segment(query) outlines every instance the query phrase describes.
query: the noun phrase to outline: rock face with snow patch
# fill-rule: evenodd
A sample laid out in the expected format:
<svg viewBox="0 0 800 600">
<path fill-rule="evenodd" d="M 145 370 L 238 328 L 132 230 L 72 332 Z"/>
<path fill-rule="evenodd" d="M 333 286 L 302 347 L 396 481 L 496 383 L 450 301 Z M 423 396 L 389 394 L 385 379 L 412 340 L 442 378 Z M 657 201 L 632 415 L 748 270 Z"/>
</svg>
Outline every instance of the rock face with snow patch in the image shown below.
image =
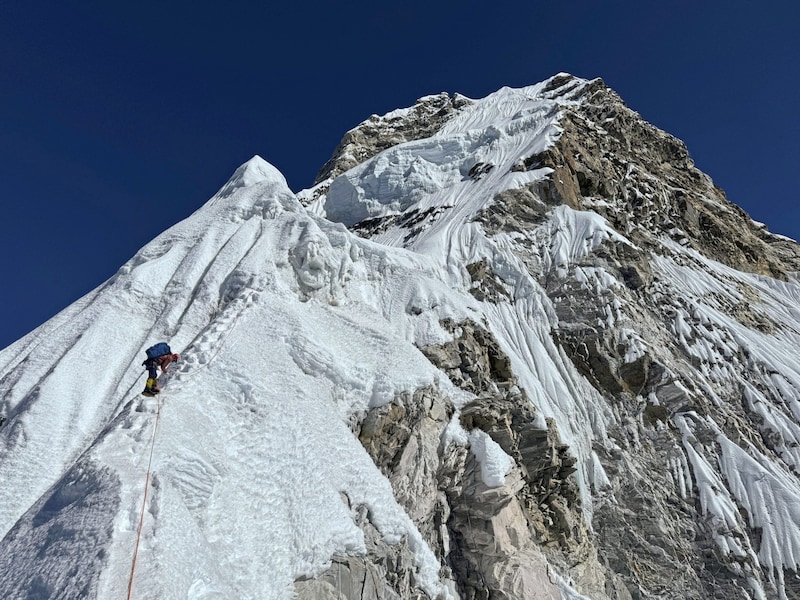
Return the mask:
<svg viewBox="0 0 800 600">
<path fill-rule="evenodd" d="M 322 168 L 317 176 L 315 184 L 335 177 L 390 147 L 405 142 L 425 138 L 435 133 L 454 112 L 470 103 L 469 99 L 459 94 L 441 93 L 420 98 L 415 105 L 407 109 L 401 109 L 381 116 L 373 115 L 346 134 L 334 152 L 332 157 Z"/>
<path fill-rule="evenodd" d="M 561 74 L 535 86 L 501 90 L 479 101 L 443 94 L 422 98 L 414 107 L 367 120 L 347 134 L 312 189 L 294 195 L 274 167 L 257 157 L 244 165 L 205 206 L 138 252 L 111 280 L 0 354 L 0 556 L 2 597 L 106 598 L 123 596 L 129 585 L 134 598 L 471 599 L 516 598 L 620 600 L 670 598 L 795 598 L 800 552 L 800 390 L 799 246 L 753 222 L 694 166 L 683 143 L 645 122 L 602 83 Z M 154 338 L 167 338 L 183 358 L 156 401 L 137 395 L 138 353 Z M 117 349 L 93 397 L 86 398 L 78 367 L 111 340 Z"/>
<path fill-rule="evenodd" d="M 793 315 L 800 248 L 752 221 L 694 166 L 683 143 L 642 120 L 599 80 L 587 82 L 562 74 L 537 87 L 498 95 L 497 104 L 513 107 L 492 123 L 482 122 L 477 104 L 461 111 L 424 144 L 406 144 L 393 151 L 401 166 L 426 161 L 438 184 L 407 205 L 390 203 L 358 178 L 375 173 L 369 164 L 352 171 L 348 203 L 361 196 L 367 204 L 388 206 L 352 228 L 379 241 L 429 253 L 446 226 L 448 237 L 459 235 L 471 246 L 443 246 L 448 264 L 459 264 L 475 298 L 499 306 L 518 303 L 534 288 L 547 296 L 537 317 L 547 322 L 550 337 L 572 368 L 595 389 L 597 406 L 585 425 L 592 433 L 587 449 L 555 444 L 597 478 L 557 476 L 555 480 L 589 487 L 589 494 L 558 496 L 551 515 L 526 514 L 526 530 L 577 589 L 591 597 L 655 597 L 677 588 L 684 597 L 781 597 L 796 566 L 792 552 L 799 524 L 793 516 L 764 536 L 764 509 L 753 505 L 763 493 L 773 506 L 800 490 L 795 474 L 797 367 L 791 348 L 796 329 Z M 490 334 L 477 344 L 460 341 L 463 355 L 430 347 L 425 353 L 456 384 L 478 395 L 487 393 L 472 381 L 494 346 Z M 527 430 L 545 438 L 549 435 L 530 418 L 512 419 L 511 434 L 489 425 L 485 429 L 524 472 L 530 468 L 513 448 Z M 531 151 L 515 137 L 524 129 L 526 111 L 557 123 L 561 133 Z M 429 152 L 434 140 L 442 146 L 470 140 L 471 160 L 454 165 Z M 478 423 L 492 422 L 515 411 L 496 399 L 483 401 Z M 485 198 L 468 209 L 462 200 L 461 229 L 452 224 L 460 202 L 441 202 L 441 197 L 464 198 L 468 194 Z M 570 415 L 546 406 L 547 424 L 556 431 Z M 767 479 L 742 481 L 736 473 L 747 462 Z M 514 368 L 548 367 L 501 360 L 507 379 L 516 383 Z M 487 328 L 504 337 L 510 325 L 489 315 Z M 474 427 L 473 404 L 461 409 L 466 428 Z M 573 507 L 584 502 L 592 505 L 582 521 Z M 326 201 L 336 206 L 339 186 L 333 185 Z M 516 405 L 538 407 L 536 398 L 525 398 Z M 547 450 L 539 448 L 531 452 L 547 462 Z M 540 509 L 548 503 L 527 502 Z"/>
</svg>

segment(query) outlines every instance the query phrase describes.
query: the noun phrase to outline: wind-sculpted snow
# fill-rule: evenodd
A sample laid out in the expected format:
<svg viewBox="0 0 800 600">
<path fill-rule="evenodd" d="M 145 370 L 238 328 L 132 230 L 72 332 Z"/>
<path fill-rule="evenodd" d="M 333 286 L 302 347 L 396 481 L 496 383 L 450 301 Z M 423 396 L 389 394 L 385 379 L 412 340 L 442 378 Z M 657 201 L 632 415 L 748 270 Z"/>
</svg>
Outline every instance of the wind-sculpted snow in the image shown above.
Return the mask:
<svg viewBox="0 0 800 600">
<path fill-rule="evenodd" d="M 335 552 L 364 552 L 363 532 L 354 524 L 350 507 L 368 506 L 371 521 L 388 540 L 406 539 L 416 556 L 418 583 L 434 597 L 440 590 L 438 561 L 394 499 L 391 488 L 347 428 L 352 417 L 405 391 L 429 385 L 449 385 L 413 345 L 416 337 L 435 341 L 447 336 L 434 317 L 411 314 L 408 304 L 435 301 L 440 315 L 463 318 L 474 299 L 451 290 L 427 261 L 356 238 L 340 226 L 309 217 L 274 172 L 256 158 L 199 211 L 146 246 L 103 286 L 4 353 L 1 358 L 14 367 L 3 376 L 4 410 L 9 419 L 2 427 L 2 521 L 4 534 L 19 522 L 0 544 L 4 564 L 17 574 L 0 582 L 0 596 L 15 597 L 45 581 L 47 593 L 61 597 L 121 597 L 127 586 L 157 401 L 141 398 L 143 347 L 166 338 L 182 358 L 164 378 L 159 427 L 153 454 L 153 486 L 147 506 L 133 597 L 190 597 L 289 598 L 293 580 L 320 572 Z M 82 543 L 62 523 L 99 522 L 106 537 L 92 538 L 104 560 L 84 565 L 85 578 L 42 577 L 14 559 L 29 522 L 38 534 L 26 537 L 26 552 L 64 554 L 49 569 L 81 555 Z M 52 517 L 40 519 L 39 498 L 75 487 L 64 473 L 79 459 L 120 482 L 115 486 L 92 486 L 91 493 L 109 496 L 102 505 L 88 501 L 44 505 Z M 242 180 L 241 172 L 264 176 Z"/>
<path fill-rule="evenodd" d="M 620 439 L 630 434 L 632 447 L 666 446 L 665 461 L 657 450 L 652 460 L 673 478 L 663 497 L 695 501 L 712 522 L 696 525 L 699 546 L 708 538 L 722 555 L 735 557 L 722 563 L 754 597 L 785 597 L 785 572 L 796 572 L 800 517 L 785 505 L 797 485 L 800 400 L 798 284 L 752 273 L 787 273 L 797 255 L 732 208 L 704 175 L 696 171 L 680 143 L 643 122 L 602 85 L 560 75 L 547 83 L 516 90 L 505 88 L 458 111 L 430 138 L 397 145 L 338 177 L 319 201 L 324 215 L 351 225 L 377 242 L 411 249 L 436 261 L 451 274 L 466 265 L 484 264 L 503 300 L 482 305 L 482 317 L 511 362 L 515 375 L 542 419 L 553 418 L 562 438 L 576 456 L 585 517 L 591 522 L 598 506 L 625 512 L 628 499 L 606 500 L 625 480 L 605 473 L 618 468 L 609 458 L 636 452 Z M 723 227 L 741 231 L 744 256 L 725 254 Z M 691 436 L 682 413 L 700 406 L 704 416 L 693 425 L 704 433 Z M 602 168 L 622 170 L 621 180 L 598 180 Z M 790 260 L 782 266 L 775 257 L 757 254 L 774 250 Z M 681 429 L 683 452 L 676 450 L 675 431 Z M 686 586 L 708 588 L 700 575 Z M 560 138 L 565 113 L 570 137 Z M 751 477 L 756 463 L 769 470 Z M 656 585 L 636 576 L 636 586 Z M 751 542 L 752 530 L 761 532 L 757 542 Z M 586 138 L 573 135 L 578 126 Z"/>
<path fill-rule="evenodd" d="M 543 270 L 566 273 L 569 265 L 579 262 L 609 240 L 620 243 L 632 245 L 630 241 L 619 234 L 598 214 L 588 211 L 576 211 L 566 206 L 558 206 L 551 211 L 547 227 L 538 228 L 535 232 L 536 236 L 547 240 L 548 251 L 544 256 Z"/>
<path fill-rule="evenodd" d="M 684 297 L 673 303 L 674 333 L 683 351 L 697 363 L 695 384 L 707 393 L 709 402 L 722 408 L 722 416 L 676 420 L 684 435 L 684 445 L 690 458 L 704 512 L 725 523 L 717 530 L 729 532 L 717 540 L 721 551 L 739 555 L 758 554 L 753 562 L 765 568 L 769 580 L 783 590 L 784 570 L 797 571 L 800 542 L 800 513 L 794 507 L 800 488 L 797 478 L 799 427 L 800 367 L 796 352 L 800 338 L 795 313 L 796 285 L 738 272 L 688 252 L 689 260 L 685 266 L 665 258 L 658 258 L 656 263 L 668 282 L 683 290 Z M 739 397 L 760 436 L 757 444 L 731 435 L 727 394 Z M 716 438 L 716 448 L 697 442 L 692 429 L 705 430 Z M 760 543 L 751 549 L 745 532 L 749 528 L 760 530 Z M 744 522 L 737 508 L 743 508 Z"/>
<path fill-rule="evenodd" d="M 728 203 L 707 177 L 696 171 L 681 143 L 644 122 L 603 85 L 561 74 L 533 87 L 501 90 L 479 101 L 443 94 L 367 122 L 349 132 L 318 186 L 294 195 L 276 169 L 256 156 L 199 210 L 149 243 L 105 283 L 0 354 L 0 573 L 0 598 L 122 598 L 132 580 L 133 598 L 353 598 L 526 596 L 628 600 L 632 598 L 793 597 L 800 553 L 800 482 L 800 320 L 797 245 L 769 234 Z M 143 348 L 166 339 L 182 359 L 160 378 L 164 390 L 158 398 L 141 397 Z"/>
<path fill-rule="evenodd" d="M 463 109 L 453 117 L 432 137 L 392 147 L 335 179 L 321 202 L 327 218 L 350 225 L 366 219 L 401 213 L 413 205 L 422 213 L 434 207 L 478 210 L 493 195 L 492 191 L 528 183 L 542 175 L 511 173 L 511 169 L 521 158 L 541 152 L 558 133 L 556 122 L 558 103 L 539 97 L 540 85 L 518 90 L 505 89 Z M 476 165 L 487 165 L 484 181 L 474 175 Z"/>
</svg>

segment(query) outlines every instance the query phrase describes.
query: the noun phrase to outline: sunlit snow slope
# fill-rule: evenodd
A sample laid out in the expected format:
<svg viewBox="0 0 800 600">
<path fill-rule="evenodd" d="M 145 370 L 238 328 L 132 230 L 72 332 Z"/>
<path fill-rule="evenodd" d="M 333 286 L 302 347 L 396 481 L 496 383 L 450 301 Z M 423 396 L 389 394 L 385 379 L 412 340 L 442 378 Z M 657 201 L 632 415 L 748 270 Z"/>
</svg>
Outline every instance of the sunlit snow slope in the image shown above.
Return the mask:
<svg viewBox="0 0 800 600">
<path fill-rule="evenodd" d="M 481 100 L 450 102 L 435 133 L 375 152 L 366 161 L 295 196 L 275 168 L 255 156 L 201 209 L 148 244 L 106 283 L 0 354 L 0 598 L 138 598 L 290 599 L 302 583 L 323 578 L 339 556 L 365 556 L 371 550 L 364 518 L 386 544 L 408 547 L 413 573 L 394 577 L 432 598 L 470 597 L 493 576 L 494 593 L 572 599 L 691 597 L 785 598 L 800 564 L 800 486 L 796 474 L 800 453 L 800 310 L 792 241 L 779 241 L 733 209 L 691 164 L 681 145 L 619 106 L 602 84 L 560 75 L 537 86 L 501 90 Z M 404 468 L 424 470 L 442 522 L 423 536 L 420 516 L 359 439 L 367 414 L 424 388 L 451 402 L 440 437 L 433 436 L 434 459 L 423 455 L 424 435 L 416 431 Z M 523 465 L 509 442 L 480 419 L 514 403 L 520 400 L 521 438 L 543 440 L 542 481 L 535 470 L 537 455 Z M 144 398 L 143 348 L 165 339 L 180 355 L 157 398 Z M 473 393 L 452 374 L 477 372 L 464 330 L 483 331 L 493 367 L 505 377 Z M 742 222 L 735 257 L 711 229 Z M 385 122 L 428 114 L 423 109 L 392 112 Z M 752 245 L 777 250 L 764 260 Z"/>
<path fill-rule="evenodd" d="M 0 485 L 0 597 L 123 598 L 127 589 L 158 401 L 141 397 L 143 347 L 165 338 L 183 357 L 165 383 L 151 469 L 153 476 L 134 583 L 135 598 L 289 598 L 294 578 L 319 572 L 334 551 L 358 551 L 364 540 L 340 494 L 354 504 L 369 506 L 375 523 L 388 538 L 409 537 L 417 555 L 422 582 L 433 596 L 439 588 L 438 565 L 394 500 L 391 489 L 347 427 L 351 415 L 392 398 L 398 392 L 444 381 L 413 344 L 440 339 L 439 316 L 462 317 L 471 312 L 472 298 L 452 292 L 448 280 L 424 259 L 358 239 L 341 226 L 308 217 L 275 169 L 256 156 L 199 211 L 146 246 L 106 284 L 0 354 L 4 414 Z M 437 314 L 407 315 L 412 303 L 438 306 Z"/>
<path fill-rule="evenodd" d="M 590 82 L 562 74 L 537 86 L 501 90 L 460 110 L 434 136 L 392 147 L 328 183 L 326 193 L 309 194 L 316 212 L 353 226 L 373 240 L 424 254 L 453 276 L 466 265 L 474 267 L 473 290 L 487 297 L 487 284 L 501 300 L 482 303 L 482 317 L 511 361 L 515 374 L 541 416 L 554 418 L 561 436 L 575 455 L 587 522 L 598 528 L 599 553 L 625 565 L 627 587 L 650 598 L 666 585 L 694 598 L 726 591 L 750 598 L 786 597 L 788 581 L 800 571 L 800 483 L 797 476 L 800 441 L 800 325 L 797 244 L 770 234 L 732 205 L 707 177 L 695 169 L 681 142 L 645 123 L 598 80 Z M 570 369 L 554 358 L 560 353 L 570 356 Z M 557 352 L 550 344 L 550 335 L 560 343 Z M 573 365 L 587 378 L 575 377 Z"/>
</svg>

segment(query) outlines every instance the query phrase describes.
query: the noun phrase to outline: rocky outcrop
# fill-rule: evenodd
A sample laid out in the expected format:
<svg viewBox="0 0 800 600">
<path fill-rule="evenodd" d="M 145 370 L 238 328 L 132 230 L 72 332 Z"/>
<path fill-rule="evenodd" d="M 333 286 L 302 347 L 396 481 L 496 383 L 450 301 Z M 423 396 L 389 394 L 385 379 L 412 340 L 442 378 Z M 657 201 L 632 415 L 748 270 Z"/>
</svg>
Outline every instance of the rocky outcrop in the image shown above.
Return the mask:
<svg viewBox="0 0 800 600">
<path fill-rule="evenodd" d="M 480 463 L 468 448 L 448 440 L 445 431 L 453 412 L 452 403 L 432 390 L 420 390 L 413 395 L 401 396 L 389 405 L 370 411 L 361 426 L 359 437 L 370 455 L 392 484 L 395 494 L 443 565 L 443 578 L 450 581 L 460 598 L 531 597 L 556 600 L 561 595 L 552 581 L 546 559 L 533 542 L 528 515 L 522 500 L 524 490 L 528 489 L 525 467 L 513 467 L 501 487 L 490 487 L 482 480 Z M 470 428 L 485 406 L 476 404 L 469 409 L 470 417 L 465 422 Z M 547 470 L 540 468 L 538 475 Z"/>
<path fill-rule="evenodd" d="M 466 265 L 466 269 L 470 276 L 472 284 L 469 290 L 472 295 L 479 301 L 486 301 L 494 303 L 511 300 L 511 293 L 501 278 L 496 275 L 487 260 L 484 259 L 480 261 Z"/>
<path fill-rule="evenodd" d="M 438 484 L 442 458 L 443 432 L 455 410 L 451 401 L 433 389 L 421 389 L 410 395 L 402 395 L 390 404 L 371 410 L 361 424 L 358 434 L 360 440 L 375 463 L 391 482 L 397 500 L 405 508 L 427 542 L 434 548 L 443 548 L 448 545 L 448 533 L 443 529 L 449 510 Z"/>
<path fill-rule="evenodd" d="M 331 568 L 315 578 L 299 580 L 295 582 L 295 599 L 300 600 L 428 600 L 428 595 L 418 586 L 415 576 L 416 571 L 412 554 L 405 539 L 395 545 L 387 543 L 369 520 L 366 506 L 355 507 L 356 521 L 364 533 L 366 552 L 363 556 L 337 554 L 333 556 Z"/>
<path fill-rule="evenodd" d="M 793 430 L 800 391 L 772 365 L 770 341 L 790 332 L 778 316 L 784 308 L 769 306 L 771 290 L 791 283 L 800 269 L 800 246 L 753 221 L 694 165 L 683 142 L 645 122 L 599 79 L 587 82 L 561 74 L 534 93 L 559 101 L 561 137 L 541 152 L 514 161 L 511 172 L 538 172 L 508 179 L 529 182 L 500 192 L 475 216 L 488 240 L 498 237 L 516 256 L 547 297 L 552 340 L 576 371 L 597 392 L 598 414 L 609 414 L 588 453 L 599 474 L 587 495 L 575 476 L 576 450 L 563 443 L 556 420 L 543 420 L 516 379 L 511 362 L 487 328 L 471 321 L 441 323 L 453 340 L 420 349 L 456 385 L 475 397 L 459 407 L 435 389 L 417 390 L 369 412 L 357 428 L 358 437 L 443 565 L 442 576 L 462 598 L 560 598 L 557 572 L 582 594 L 596 600 L 757 597 L 770 600 L 793 596 L 794 566 L 774 568 L 760 563 L 768 522 L 759 521 L 741 483 L 730 483 L 730 453 L 739 452 L 791 482 L 798 472 L 800 435 Z M 325 172 L 328 177 L 391 144 L 430 135 L 457 107 L 443 97 L 432 97 L 443 112 L 416 133 L 405 132 L 410 112 L 381 141 L 383 122 L 352 135 Z M 520 278 L 489 254 L 463 266 L 466 290 L 487 306 L 516 303 Z M 391 229 L 406 242 L 416 239 L 426 218 L 440 215 L 442 206 L 414 206 L 355 226 L 365 238 Z M 485 482 L 476 443 L 495 443 L 512 462 L 502 482 Z M 498 174 L 500 161 L 481 158 L 463 175 L 477 187 Z M 558 257 L 552 249 L 568 235 L 574 246 Z M 386 584 L 395 594 L 414 594 L 414 588 Z"/>
<path fill-rule="evenodd" d="M 469 99 L 458 94 L 441 93 L 420 98 L 411 108 L 393 111 L 383 116 L 374 115 L 346 133 L 329 160 L 322 168 L 315 179 L 316 184 L 335 177 L 374 156 L 383 150 L 404 142 L 426 138 L 436 132 L 456 111 L 470 103 Z"/>
<path fill-rule="evenodd" d="M 550 93 L 557 93 L 560 88 L 568 99 L 581 102 L 564 108 L 559 124 L 563 131 L 557 142 L 543 152 L 526 158 L 515 169 L 526 170 L 548 167 L 553 172 L 547 179 L 533 184 L 525 191 L 511 190 L 500 196 L 491 210 L 500 214 L 484 218 L 494 229 L 521 230 L 540 221 L 549 206 L 564 204 L 576 210 L 592 209 L 605 217 L 613 226 L 643 249 L 658 251 L 663 236 L 696 249 L 704 255 L 736 269 L 785 279 L 787 274 L 800 270 L 800 250 L 790 240 L 770 234 L 764 226 L 751 220 L 742 209 L 728 201 L 723 191 L 695 166 L 683 142 L 646 122 L 598 78 L 571 95 L 569 86 L 575 86 L 575 79 L 567 75 L 550 80 Z M 520 218 L 508 218 L 512 213 Z"/>
<path fill-rule="evenodd" d="M 488 331 L 471 322 L 443 324 L 455 334 L 452 342 L 423 348 L 424 353 L 461 387 L 479 397 L 461 408 L 459 417 L 451 401 L 432 388 L 397 397 L 392 403 L 369 411 L 358 427 L 358 436 L 368 453 L 391 483 L 397 497 L 443 565 L 443 579 L 451 581 L 460 598 L 562 598 L 549 564 L 558 563 L 586 590 L 592 590 L 597 598 L 629 599 L 625 586 L 599 563 L 583 516 L 573 472 L 575 459 L 559 438 L 557 428 L 551 420 L 545 430 L 535 425 L 535 411 L 523 391 L 518 388 L 508 360 Z M 470 445 L 455 441 L 450 420 L 456 417 L 472 441 L 476 432 L 483 432 L 514 461 L 502 485 L 488 485 L 484 479 L 481 464 Z M 350 556 L 335 568 L 360 574 L 370 569 Z M 371 569 L 377 581 L 383 581 L 381 572 Z M 330 570 L 323 579 L 330 585 Z"/>
<path fill-rule="evenodd" d="M 476 395 L 499 394 L 503 389 L 504 393 L 517 384 L 508 358 L 502 351 L 490 332 L 471 321 L 457 323 L 451 320 L 444 320 L 441 325 L 455 336 L 452 342 L 436 345 L 427 346 L 421 349 L 428 359 L 447 374 L 451 381 L 459 387 Z"/>
<path fill-rule="evenodd" d="M 460 570 L 471 581 L 472 589 L 486 588 L 491 578 L 469 578 L 470 573 L 485 573 L 487 568 L 516 570 L 541 583 L 538 573 L 542 557 L 550 564 L 562 566 L 562 573 L 569 573 L 578 588 L 596 598 L 626 599 L 630 597 L 624 583 L 599 562 L 591 533 L 584 519 L 574 473 L 575 458 L 561 441 L 556 424 L 548 419 L 546 430 L 536 425 L 535 409 L 525 393 L 518 386 L 509 361 L 490 333 L 474 323 L 468 321 L 460 323 L 444 322 L 444 326 L 455 334 L 452 342 L 423 349 L 427 356 L 464 389 L 474 393 L 479 397 L 461 408 L 460 422 L 466 431 L 483 431 L 515 462 L 501 488 L 489 488 L 478 479 L 474 455 L 469 455 L 462 468 L 454 470 L 460 477 L 451 478 L 445 487 L 452 511 L 451 528 L 460 534 L 460 556 L 470 568 Z M 505 549 L 498 556 L 495 545 Z M 511 551 L 507 539 L 514 540 Z M 513 594 L 509 597 L 529 597 Z"/>
</svg>

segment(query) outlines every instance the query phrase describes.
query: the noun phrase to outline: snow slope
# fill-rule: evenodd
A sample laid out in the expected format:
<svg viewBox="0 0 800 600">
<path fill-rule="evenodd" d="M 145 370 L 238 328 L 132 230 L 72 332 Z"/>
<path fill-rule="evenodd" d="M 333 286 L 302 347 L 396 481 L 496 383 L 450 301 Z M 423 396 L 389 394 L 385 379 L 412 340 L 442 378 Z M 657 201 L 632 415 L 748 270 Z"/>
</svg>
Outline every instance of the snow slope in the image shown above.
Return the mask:
<svg viewBox="0 0 800 600">
<path fill-rule="evenodd" d="M 394 500 L 391 489 L 348 428 L 349 418 L 406 390 L 448 384 L 414 346 L 415 341 L 443 339 L 438 316 L 462 317 L 473 310 L 471 297 L 453 292 L 434 267 L 418 256 L 389 250 L 355 237 L 341 227 L 308 216 L 272 167 L 256 156 L 199 211 L 146 246 L 107 283 L 2 353 L 4 409 L 9 417 L 2 429 L 0 543 L 0 597 L 25 597 L 24 590 L 36 590 L 40 597 L 123 597 L 128 585 L 151 442 L 153 483 L 146 512 L 134 586 L 135 598 L 289 598 L 294 579 L 323 570 L 334 551 L 353 552 L 363 548 L 363 533 L 354 525 L 348 504 L 369 506 L 374 523 L 389 540 L 407 536 L 417 554 L 422 583 L 434 595 L 439 592 L 438 563 Z M 165 338 L 182 357 L 158 401 L 141 397 L 143 347 Z M 408 315 L 409 303 L 436 303 L 438 314 Z M 159 413 L 157 436 L 152 432 Z"/>
<path fill-rule="evenodd" d="M 538 410 L 542 428 L 546 417 L 556 418 L 563 439 L 580 458 L 579 480 L 585 495 L 584 507 L 590 514 L 592 505 L 587 491 L 589 481 L 596 476 L 591 447 L 594 438 L 605 439 L 604 405 L 594 389 L 586 385 L 554 345 L 549 331 L 558 325 L 550 301 L 515 251 L 513 241 L 501 235 L 490 239 L 475 218 L 501 191 L 518 188 L 544 178 L 552 169 L 517 170 L 525 158 L 541 153 L 559 136 L 558 119 L 562 108 L 576 103 L 548 91 L 548 82 L 518 89 L 504 88 L 465 107 L 430 138 L 397 145 L 337 178 L 312 209 L 349 226 L 364 219 L 384 219 L 391 223 L 370 238 L 384 245 L 408 248 L 435 261 L 441 270 L 468 287 L 464 272 L 465 266 L 487 258 L 495 274 L 502 280 L 514 302 L 482 305 L 482 318 L 512 361 L 513 370 Z M 620 238 L 597 213 L 576 212 L 563 205 L 553 211 L 549 226 L 553 233 L 548 252 L 542 259 L 548 263 L 559 264 L 577 260 L 609 238 Z"/>
<path fill-rule="evenodd" d="M 535 409 L 538 428 L 554 422 L 575 463 L 583 517 L 590 531 L 596 511 L 626 502 L 613 495 L 620 477 L 607 471 L 607 455 L 636 470 L 636 458 L 665 430 L 677 432 L 666 469 L 675 497 L 696 502 L 721 554 L 734 557 L 752 598 L 768 598 L 767 580 L 781 598 L 785 569 L 798 570 L 800 515 L 791 502 L 800 492 L 795 472 L 800 456 L 800 363 L 793 354 L 800 342 L 797 282 L 740 273 L 665 237 L 652 261 L 657 308 L 666 328 L 648 330 L 635 320 L 636 303 L 594 253 L 605 246 L 637 247 L 591 207 L 554 206 L 529 230 L 489 234 L 476 216 L 492 210 L 500 193 L 532 187 L 554 173 L 527 161 L 552 146 L 562 132 L 558 120 L 590 82 L 570 78 L 567 92 L 548 82 L 520 89 L 507 88 L 461 107 L 435 135 L 389 148 L 314 190 L 293 194 L 280 174 L 258 156 L 247 162 L 204 207 L 142 248 L 114 277 L 0 354 L 0 515 L 0 598 L 123 598 L 131 585 L 132 598 L 292 598 L 295 580 L 323 574 L 335 554 L 363 554 L 367 547 L 355 513 L 364 507 L 387 543 L 406 542 L 413 553 L 418 585 L 431 597 L 456 597 L 443 569 L 352 430 L 365 412 L 428 385 L 453 399 L 455 409 L 447 442 L 471 448 L 486 487 L 501 487 L 514 462 L 483 430 L 462 431 L 457 410 L 471 398 L 428 361 L 418 348 L 452 339 L 440 322 L 472 320 L 490 331 Z M 629 416 L 618 398 L 608 397 L 581 375 L 554 336 L 563 324 L 559 318 L 555 280 L 564 282 L 564 295 L 586 293 L 603 311 L 595 327 L 613 329 L 626 364 L 656 354 L 665 364 L 664 378 L 650 395 L 631 398 L 639 413 Z M 182 358 L 162 380 L 164 391 L 157 399 L 141 397 L 143 348 L 165 339 Z M 495 301 L 480 301 L 468 265 L 489 264 Z M 730 399 L 740 397 L 762 434 L 774 440 L 774 452 L 755 440 Z M 644 407 L 668 406 L 670 423 L 645 427 Z M 579 598 L 567 574 L 552 569 L 563 598 Z M 759 528 L 763 543 L 751 543 L 748 530 Z M 672 347 L 686 359 L 662 357 Z M 352 226 L 371 238 L 359 238 L 345 227 Z"/>
<path fill-rule="evenodd" d="M 466 265 L 486 261 L 511 301 L 482 304 L 482 318 L 512 362 L 513 370 L 541 416 L 554 419 L 564 440 L 576 457 L 586 519 L 590 522 L 595 505 L 619 500 L 604 497 L 612 485 L 595 451 L 599 447 L 612 456 L 624 451 L 612 429 L 634 437 L 633 457 L 647 444 L 641 420 L 644 407 L 665 405 L 682 437 L 683 457 L 674 474 L 675 494 L 689 500 L 695 495 L 721 555 L 731 558 L 731 571 L 747 580 L 752 597 L 785 597 L 785 573 L 799 570 L 800 516 L 792 500 L 800 495 L 797 476 L 800 436 L 800 364 L 795 353 L 800 341 L 797 305 L 800 291 L 795 273 L 788 282 L 738 271 L 699 254 L 686 240 L 675 242 L 676 231 L 652 239 L 662 248 L 652 256 L 653 310 L 663 322 L 657 332 L 638 319 L 643 299 L 624 295 L 625 286 L 594 253 L 602 247 L 622 246 L 641 252 L 626 234 L 635 229 L 653 235 L 634 211 L 625 216 L 629 232 L 618 232 L 592 208 L 599 206 L 628 211 L 596 198 L 583 199 L 584 211 L 562 205 L 550 208 L 544 221 L 523 232 L 486 234 L 478 216 L 490 212 L 500 193 L 528 186 L 553 174 L 551 168 L 519 168 L 522 163 L 551 146 L 560 134 L 560 112 L 579 103 L 580 89 L 593 83 L 561 75 L 552 80 L 522 89 L 503 89 L 462 109 L 432 137 L 395 146 L 335 179 L 324 196 L 314 195 L 316 212 L 362 229 L 376 242 L 412 250 L 432 259 L 453 278 Z M 626 363 L 653 356 L 667 365 L 662 386 L 670 392 L 640 396 L 638 420 L 627 422 L 613 397 L 601 398 L 558 352 L 549 335 L 560 327 L 555 307 L 538 282 L 562 280 L 565 292 L 575 283 L 596 301 L 604 316 L 595 326 L 615 331 Z M 632 192 L 653 202 L 652 189 Z M 560 77 L 568 89 L 553 89 Z M 720 200 L 709 196 L 702 200 L 712 206 Z M 747 442 L 753 433 L 767 442 Z M 759 543 L 746 541 L 756 529 Z M 717 407 L 713 414 L 693 407 Z M 741 396 L 745 414 L 736 407 Z M 764 581 L 754 574 L 763 569 Z M 659 215 L 665 224 L 671 215 Z"/>
</svg>

